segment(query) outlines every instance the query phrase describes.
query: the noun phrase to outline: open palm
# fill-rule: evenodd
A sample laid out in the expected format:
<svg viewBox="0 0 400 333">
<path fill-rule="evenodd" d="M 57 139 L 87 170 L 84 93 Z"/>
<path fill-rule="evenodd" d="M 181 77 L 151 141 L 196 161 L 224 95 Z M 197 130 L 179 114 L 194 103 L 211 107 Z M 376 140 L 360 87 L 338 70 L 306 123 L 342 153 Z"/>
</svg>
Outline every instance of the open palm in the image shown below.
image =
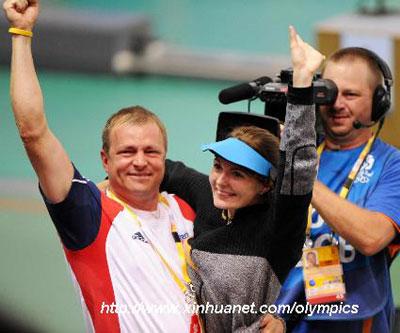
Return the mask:
<svg viewBox="0 0 400 333">
<path fill-rule="evenodd" d="M 293 27 L 289 27 L 291 55 L 293 68 L 297 70 L 306 72 L 313 73 L 317 70 L 325 58 L 322 54 L 307 43 L 303 41 L 296 31 Z"/>
</svg>

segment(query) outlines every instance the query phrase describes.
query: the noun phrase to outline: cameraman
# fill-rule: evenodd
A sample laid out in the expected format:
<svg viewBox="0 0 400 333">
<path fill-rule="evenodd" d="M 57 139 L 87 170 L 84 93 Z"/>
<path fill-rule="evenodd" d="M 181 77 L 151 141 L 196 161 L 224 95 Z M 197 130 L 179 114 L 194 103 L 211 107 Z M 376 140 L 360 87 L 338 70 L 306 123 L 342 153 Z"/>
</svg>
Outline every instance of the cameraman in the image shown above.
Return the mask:
<svg viewBox="0 0 400 333">
<path fill-rule="evenodd" d="M 333 106 L 321 106 L 320 113 L 325 132 L 325 138 L 318 150 L 320 157 L 318 179 L 314 186 L 312 201 L 313 213 L 307 229 L 310 237 L 309 243 L 313 248 L 335 244 L 339 247 L 340 261 L 343 268 L 346 293 L 344 302 L 339 303 L 358 310 L 347 313 L 308 313 L 292 318 L 287 314 L 281 314 L 286 320 L 288 331 L 299 332 L 370 332 L 381 333 L 390 332 L 394 319 L 394 311 L 389 270 L 390 265 L 397 253 L 399 247 L 400 203 L 400 152 L 375 136 L 371 126 L 381 120 L 390 107 L 390 95 L 391 75 L 388 66 L 376 55 L 370 51 L 362 48 L 345 48 L 337 51 L 328 59 L 322 77 L 334 81 L 338 88 L 338 95 Z M 281 304 L 305 303 L 305 296 L 302 267 L 299 265 L 292 270 L 283 287 L 277 302 Z"/>
</svg>

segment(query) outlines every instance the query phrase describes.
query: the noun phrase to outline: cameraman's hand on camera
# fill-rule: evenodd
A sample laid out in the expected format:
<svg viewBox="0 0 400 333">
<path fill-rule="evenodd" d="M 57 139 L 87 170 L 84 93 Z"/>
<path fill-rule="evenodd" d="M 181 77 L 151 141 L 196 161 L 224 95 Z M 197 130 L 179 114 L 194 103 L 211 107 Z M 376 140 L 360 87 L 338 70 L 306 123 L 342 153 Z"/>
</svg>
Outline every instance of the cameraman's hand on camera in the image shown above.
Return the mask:
<svg viewBox="0 0 400 333">
<path fill-rule="evenodd" d="M 291 53 L 291 57 L 293 69 L 293 87 L 309 87 L 312 82 L 314 73 L 315 73 L 325 58 L 322 54 L 307 43 L 305 43 L 297 33 L 293 26 L 289 26 L 289 34 Z"/>
<path fill-rule="evenodd" d="M 7 0 L 3 2 L 3 8 L 7 18 L 10 23 L 10 26 L 16 28 L 25 30 L 32 31 L 38 16 L 39 10 L 39 0 Z"/>
</svg>

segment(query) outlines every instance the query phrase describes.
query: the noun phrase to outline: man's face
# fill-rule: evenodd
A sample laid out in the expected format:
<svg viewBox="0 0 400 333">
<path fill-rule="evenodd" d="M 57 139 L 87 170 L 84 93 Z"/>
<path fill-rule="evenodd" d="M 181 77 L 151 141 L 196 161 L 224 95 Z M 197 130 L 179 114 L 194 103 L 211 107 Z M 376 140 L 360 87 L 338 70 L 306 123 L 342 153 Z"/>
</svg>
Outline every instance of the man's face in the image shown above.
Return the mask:
<svg viewBox="0 0 400 333">
<path fill-rule="evenodd" d="M 370 85 L 371 79 L 371 75 L 366 63 L 361 60 L 352 61 L 329 62 L 326 67 L 322 78 L 334 81 L 338 88 L 338 96 L 333 106 L 320 106 L 320 112 L 327 138 L 339 144 L 350 144 L 361 136 L 369 133 L 371 129 L 365 128 L 357 130 L 353 127 L 353 123 L 357 121 L 363 124 L 369 124 L 371 121 L 372 100 L 373 92 Z"/>
<path fill-rule="evenodd" d="M 158 197 L 159 187 L 164 175 L 165 169 L 165 156 L 166 154 L 163 136 L 158 126 L 154 122 L 138 125 L 126 124 L 118 125 L 111 130 L 110 135 L 110 148 L 108 153 L 101 152 L 103 165 L 109 177 L 110 185 L 114 192 L 120 197 L 128 202 L 133 202 L 149 200 L 153 200 Z"/>
</svg>

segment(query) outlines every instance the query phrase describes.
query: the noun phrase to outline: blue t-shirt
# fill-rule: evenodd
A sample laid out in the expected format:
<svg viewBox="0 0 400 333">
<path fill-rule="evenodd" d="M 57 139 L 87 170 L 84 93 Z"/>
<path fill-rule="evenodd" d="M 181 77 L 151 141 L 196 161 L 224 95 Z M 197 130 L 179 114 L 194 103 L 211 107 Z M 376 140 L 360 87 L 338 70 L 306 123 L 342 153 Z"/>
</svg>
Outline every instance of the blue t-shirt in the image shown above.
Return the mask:
<svg viewBox="0 0 400 333">
<path fill-rule="evenodd" d="M 393 319 L 394 311 L 389 270 L 390 265 L 396 254 L 395 248 L 400 242 L 399 232 L 396 237 L 387 248 L 372 256 L 367 257 L 360 253 L 348 242 L 336 234 L 335 237 L 339 240 L 340 257 L 343 265 L 346 288 L 346 301 L 339 305 L 343 306 L 348 304 L 347 311 L 335 313 L 322 312 L 303 317 L 303 321 L 296 327 L 295 332 L 337 332 L 341 331 L 361 332 L 363 321 L 373 317 L 373 327 L 372 332 L 389 332 L 390 323 Z M 377 139 L 365 160 L 352 186 L 347 199 L 360 207 L 385 214 L 396 223 L 398 232 L 400 223 L 400 152 L 393 147 Z M 325 150 L 321 155 L 318 175 L 318 179 L 333 191 L 339 193 L 346 179 L 364 146 L 353 149 L 340 151 L 333 151 Z M 298 264 L 290 273 L 282 288 L 281 293 L 277 301 L 278 304 L 291 304 L 305 299 L 302 267 Z M 330 245 L 332 232 L 330 228 L 316 211 L 313 211 L 311 233 L 314 247 Z M 286 319 L 289 314 L 281 314 Z"/>
</svg>

